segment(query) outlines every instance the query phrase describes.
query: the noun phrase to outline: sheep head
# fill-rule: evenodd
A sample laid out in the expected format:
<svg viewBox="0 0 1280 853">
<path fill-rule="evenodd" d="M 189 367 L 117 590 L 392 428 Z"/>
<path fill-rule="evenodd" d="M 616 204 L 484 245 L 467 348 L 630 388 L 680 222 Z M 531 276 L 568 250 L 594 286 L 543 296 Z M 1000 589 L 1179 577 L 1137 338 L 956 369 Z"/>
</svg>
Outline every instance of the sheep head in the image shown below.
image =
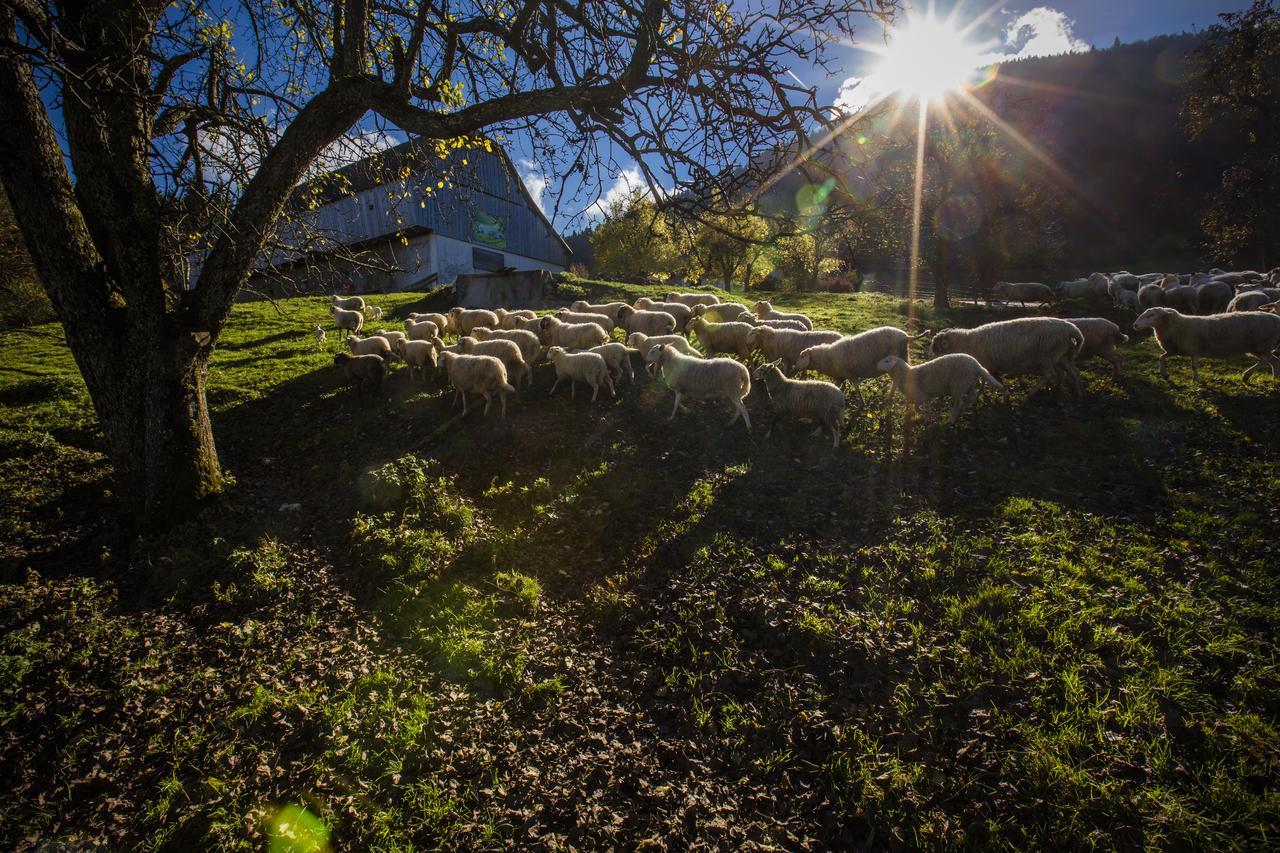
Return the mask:
<svg viewBox="0 0 1280 853">
<path fill-rule="evenodd" d="M 952 344 L 950 338 L 952 329 L 944 329 L 936 334 L 930 344 L 930 351 L 932 355 L 943 355 L 952 352 Z"/>
</svg>

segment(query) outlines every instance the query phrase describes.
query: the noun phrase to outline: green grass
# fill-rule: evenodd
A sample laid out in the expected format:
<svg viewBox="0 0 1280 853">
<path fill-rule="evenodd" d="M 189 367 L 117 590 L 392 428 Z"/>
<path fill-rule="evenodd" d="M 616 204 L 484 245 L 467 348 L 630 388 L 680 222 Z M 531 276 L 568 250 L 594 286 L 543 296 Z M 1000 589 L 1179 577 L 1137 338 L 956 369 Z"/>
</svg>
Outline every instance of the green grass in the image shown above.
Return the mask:
<svg viewBox="0 0 1280 853">
<path fill-rule="evenodd" d="M 235 485 L 195 521 L 165 535 L 128 542 L 111 522 L 112 488 L 91 409 L 56 325 L 0 338 L 0 771 L 13 782 L 0 812 L 0 844 L 21 847 L 25 839 L 154 849 L 319 846 L 386 849 L 518 846 L 721 846 L 1265 849 L 1280 830 L 1280 671 L 1276 654 L 1280 382 L 1239 383 L 1240 362 L 1208 364 L 1199 389 L 1176 361 L 1173 382 L 1159 381 L 1149 338 L 1126 345 L 1122 380 L 1088 367 L 1083 403 L 1016 384 L 1012 407 L 986 397 L 953 428 L 935 422 L 904 431 L 902 405 L 852 411 L 841 448 L 834 451 L 800 427 L 751 436 L 720 407 L 704 405 L 668 424 L 669 394 L 647 379 L 606 401 L 547 399 L 545 371 L 505 420 L 458 417 L 445 396 L 395 371 L 384 402 L 349 395 L 307 330 L 328 316 L 321 298 L 237 305 L 208 378 L 218 446 Z M 822 327 L 975 325 L 994 316 L 974 306 L 943 312 L 877 295 L 772 294 L 779 309 L 808 311 Z M 664 289 L 572 281 L 563 298 L 630 299 Z M 404 295 L 376 300 L 394 317 L 438 303 Z M 371 476 L 397 493 L 389 506 L 370 499 Z"/>
</svg>

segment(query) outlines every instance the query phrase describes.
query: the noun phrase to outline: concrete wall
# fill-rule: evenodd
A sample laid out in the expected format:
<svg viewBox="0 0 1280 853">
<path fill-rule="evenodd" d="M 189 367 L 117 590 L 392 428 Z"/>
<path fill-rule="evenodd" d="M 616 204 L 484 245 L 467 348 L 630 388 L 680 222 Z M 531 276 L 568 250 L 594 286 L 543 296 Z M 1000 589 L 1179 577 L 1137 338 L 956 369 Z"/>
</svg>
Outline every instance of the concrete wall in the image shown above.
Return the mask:
<svg viewBox="0 0 1280 853">
<path fill-rule="evenodd" d="M 477 246 L 469 242 L 458 240 L 438 234 L 434 234 L 429 236 L 432 241 L 435 261 L 435 270 L 439 275 L 441 284 L 454 281 L 458 275 L 474 273 L 472 250 Z M 563 271 L 564 267 L 530 257 L 483 246 L 478 247 L 503 255 L 505 266 L 509 266 L 517 270 L 535 270 L 542 269 L 554 272 Z"/>
<path fill-rule="evenodd" d="M 502 274 L 481 273 L 460 275 L 454 282 L 457 305 L 469 308 L 542 308 L 554 283 L 551 273 L 543 269 L 534 269 Z"/>
</svg>

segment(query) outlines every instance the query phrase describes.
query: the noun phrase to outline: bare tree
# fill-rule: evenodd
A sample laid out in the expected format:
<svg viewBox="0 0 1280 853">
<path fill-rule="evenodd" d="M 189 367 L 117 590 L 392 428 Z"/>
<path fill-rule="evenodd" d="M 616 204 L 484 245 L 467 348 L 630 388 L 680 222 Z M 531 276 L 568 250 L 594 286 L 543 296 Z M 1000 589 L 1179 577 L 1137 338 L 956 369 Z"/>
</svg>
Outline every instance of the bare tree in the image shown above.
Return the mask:
<svg viewBox="0 0 1280 853">
<path fill-rule="evenodd" d="M 446 149 L 481 143 L 478 134 L 523 132 L 563 172 L 585 173 L 609 166 L 603 152 L 620 150 L 635 159 L 652 190 L 739 181 L 754 152 L 777 150 L 830 118 L 827 109 L 787 72 L 792 65 L 823 63 L 831 45 L 850 40 L 855 21 L 871 15 L 887 21 L 898 0 L 780 0 L 776 2 L 499 0 L 384 1 L 240 0 L 233 18 L 223 20 L 210 0 L 0 0 L 0 177 L 93 400 L 130 516 L 142 524 L 180 518 L 224 483 L 204 397 L 206 366 L 236 296 L 276 232 L 276 222 L 312 164 L 368 114 Z M 184 290 L 184 262 L 195 251 L 203 257 L 197 280 Z"/>
</svg>

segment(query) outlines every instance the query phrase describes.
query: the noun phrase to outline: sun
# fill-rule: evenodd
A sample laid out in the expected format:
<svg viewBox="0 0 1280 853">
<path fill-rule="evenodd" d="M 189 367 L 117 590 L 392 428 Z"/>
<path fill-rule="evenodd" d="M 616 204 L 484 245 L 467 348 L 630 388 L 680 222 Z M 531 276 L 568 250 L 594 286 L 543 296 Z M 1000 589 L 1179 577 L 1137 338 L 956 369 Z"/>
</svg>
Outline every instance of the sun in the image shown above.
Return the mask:
<svg viewBox="0 0 1280 853">
<path fill-rule="evenodd" d="M 930 13 L 923 16 L 911 16 L 903 26 L 891 29 L 887 45 L 869 49 L 880 56 L 866 80 L 870 90 L 882 98 L 896 93 L 925 102 L 937 102 L 945 99 L 948 95 L 978 82 L 979 69 L 988 64 L 983 58 L 989 47 L 970 42 L 968 28 L 961 28 L 952 18 L 940 19 Z"/>
</svg>

